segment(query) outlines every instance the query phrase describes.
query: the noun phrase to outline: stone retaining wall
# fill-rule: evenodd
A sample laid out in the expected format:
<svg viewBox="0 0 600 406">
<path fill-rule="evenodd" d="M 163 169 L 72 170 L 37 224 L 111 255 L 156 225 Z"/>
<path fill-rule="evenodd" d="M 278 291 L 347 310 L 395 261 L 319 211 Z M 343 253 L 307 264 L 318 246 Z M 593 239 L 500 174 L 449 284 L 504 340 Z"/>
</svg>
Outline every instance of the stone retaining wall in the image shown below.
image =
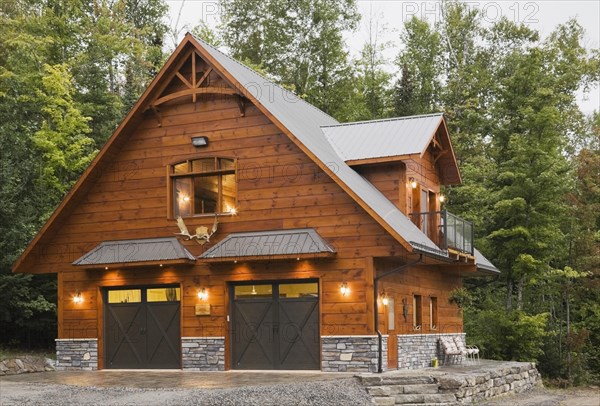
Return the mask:
<svg viewBox="0 0 600 406">
<path fill-rule="evenodd" d="M 97 338 L 87 338 L 85 339 L 56 339 L 56 370 L 98 370 L 98 347 Z"/>
<path fill-rule="evenodd" d="M 466 333 L 446 333 L 442 334 L 423 334 L 397 335 L 398 351 L 398 369 L 418 369 L 432 366 L 431 365 L 432 358 L 438 358 L 440 365 L 443 361 L 444 355 L 439 346 L 439 340 L 441 336 L 459 336 L 465 342 Z"/>
<path fill-rule="evenodd" d="M 36 372 L 55 371 L 52 360 L 38 357 L 25 356 L 13 359 L 5 360 L 0 362 L 0 376 L 7 375 L 12 375 L 26 373 Z"/>
<path fill-rule="evenodd" d="M 376 372 L 378 363 L 378 336 L 321 336 L 322 344 L 322 363 L 321 367 L 323 372 Z M 387 370 L 387 336 L 383 336 L 382 345 L 382 361 L 383 371 Z"/>
<path fill-rule="evenodd" d="M 182 365 L 184 370 L 209 371 L 223 371 L 225 368 L 225 341 L 224 337 L 182 337 Z"/>
<path fill-rule="evenodd" d="M 503 394 L 524 392 L 531 389 L 537 384 L 541 384 L 540 376 L 534 363 L 510 362 L 495 362 L 485 361 L 489 365 L 480 369 L 470 370 L 471 367 L 458 367 L 424 370 L 419 373 L 415 372 L 410 374 L 405 371 L 391 372 L 379 375 L 362 375 L 357 377 L 371 396 L 374 404 L 384 406 L 408 404 L 424 404 L 431 403 L 441 405 L 470 404 Z"/>
</svg>

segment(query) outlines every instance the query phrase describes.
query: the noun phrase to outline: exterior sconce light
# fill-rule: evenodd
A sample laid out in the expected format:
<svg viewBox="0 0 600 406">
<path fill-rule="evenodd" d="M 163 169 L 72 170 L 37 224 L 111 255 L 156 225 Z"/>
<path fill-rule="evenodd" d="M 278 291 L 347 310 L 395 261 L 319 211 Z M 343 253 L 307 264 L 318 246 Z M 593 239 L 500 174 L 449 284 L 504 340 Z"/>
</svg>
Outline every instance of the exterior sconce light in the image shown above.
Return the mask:
<svg viewBox="0 0 600 406">
<path fill-rule="evenodd" d="M 385 292 L 383 292 L 381 296 L 381 301 L 384 306 L 387 306 L 389 303 L 389 299 Z"/>
<path fill-rule="evenodd" d="M 340 291 L 342 295 L 343 296 L 347 296 L 350 292 L 350 288 L 349 288 L 347 283 L 346 282 L 342 282 L 342 283 L 340 286 Z"/>
<path fill-rule="evenodd" d="M 440 194 L 439 197 L 439 201 L 442 203 L 444 203 L 446 199 L 446 197 L 444 195 Z"/>
<path fill-rule="evenodd" d="M 83 303 L 83 298 L 81 294 L 81 292 L 77 291 L 75 295 L 73 297 L 73 301 L 75 304 L 79 304 Z"/>
<path fill-rule="evenodd" d="M 192 145 L 195 147 L 204 147 L 208 145 L 208 137 L 204 136 L 201 136 L 197 137 L 192 137 Z"/>
<path fill-rule="evenodd" d="M 200 300 L 207 300 L 208 296 L 208 291 L 207 293 L 206 288 L 202 288 L 200 291 L 198 291 L 197 295 Z"/>
<path fill-rule="evenodd" d="M 414 177 L 410 177 L 409 180 L 410 185 L 412 189 L 416 189 L 417 187 L 417 183 Z"/>
</svg>

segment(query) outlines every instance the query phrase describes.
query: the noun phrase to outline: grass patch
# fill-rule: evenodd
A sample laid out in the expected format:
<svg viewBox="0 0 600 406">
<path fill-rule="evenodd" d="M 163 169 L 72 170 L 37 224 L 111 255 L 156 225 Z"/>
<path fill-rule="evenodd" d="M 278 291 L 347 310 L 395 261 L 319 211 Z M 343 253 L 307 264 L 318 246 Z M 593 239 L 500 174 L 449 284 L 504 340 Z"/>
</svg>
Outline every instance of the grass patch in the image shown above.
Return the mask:
<svg viewBox="0 0 600 406">
<path fill-rule="evenodd" d="M 48 358 L 55 359 L 56 355 L 54 350 L 48 349 L 25 349 L 5 347 L 0 347 L 0 361 L 10 359 L 21 358 L 27 356 L 38 358 Z"/>
</svg>

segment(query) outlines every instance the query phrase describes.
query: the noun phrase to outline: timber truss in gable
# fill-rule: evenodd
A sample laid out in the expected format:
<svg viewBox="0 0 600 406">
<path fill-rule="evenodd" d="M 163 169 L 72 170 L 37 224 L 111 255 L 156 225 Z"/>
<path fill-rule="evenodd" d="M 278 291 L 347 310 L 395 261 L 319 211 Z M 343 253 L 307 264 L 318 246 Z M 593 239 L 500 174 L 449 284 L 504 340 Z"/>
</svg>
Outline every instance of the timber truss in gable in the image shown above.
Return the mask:
<svg viewBox="0 0 600 406">
<path fill-rule="evenodd" d="M 193 49 L 179 61 L 174 67 L 174 72 L 169 79 L 164 81 L 162 85 L 157 89 L 155 98 L 151 99 L 146 110 L 152 111 L 157 118 L 159 127 L 162 126 L 162 118 L 160 110 L 160 106 L 166 103 L 171 102 L 177 99 L 189 97 L 194 104 L 200 95 L 218 95 L 235 97 L 240 111 L 240 116 L 244 117 L 245 113 L 246 97 L 227 82 Z"/>
</svg>

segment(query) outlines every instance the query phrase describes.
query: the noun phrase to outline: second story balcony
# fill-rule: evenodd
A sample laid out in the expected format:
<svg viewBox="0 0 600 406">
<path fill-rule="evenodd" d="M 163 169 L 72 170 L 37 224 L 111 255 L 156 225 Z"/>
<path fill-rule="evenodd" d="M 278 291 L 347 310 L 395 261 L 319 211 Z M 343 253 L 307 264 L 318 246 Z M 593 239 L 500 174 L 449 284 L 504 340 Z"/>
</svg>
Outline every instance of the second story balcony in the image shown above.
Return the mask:
<svg viewBox="0 0 600 406">
<path fill-rule="evenodd" d="M 409 215 L 414 224 L 418 227 L 442 250 L 453 250 L 471 255 L 475 254 L 473 245 L 474 235 L 474 230 L 473 223 L 465 220 L 445 210 L 441 211 L 416 213 L 410 213 Z"/>
</svg>

